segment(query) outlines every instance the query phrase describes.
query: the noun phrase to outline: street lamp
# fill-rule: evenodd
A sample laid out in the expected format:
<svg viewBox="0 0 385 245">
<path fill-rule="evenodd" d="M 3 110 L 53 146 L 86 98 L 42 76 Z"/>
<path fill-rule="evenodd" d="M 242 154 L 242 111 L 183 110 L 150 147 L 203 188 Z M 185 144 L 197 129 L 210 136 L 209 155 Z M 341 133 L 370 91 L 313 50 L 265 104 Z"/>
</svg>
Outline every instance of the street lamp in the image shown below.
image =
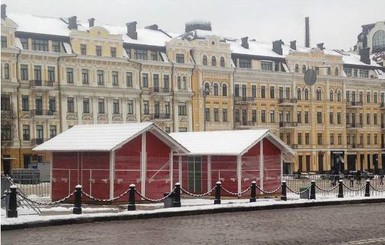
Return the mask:
<svg viewBox="0 0 385 245">
<path fill-rule="evenodd" d="M 203 105 L 204 121 L 204 131 L 206 131 L 206 105 L 205 107 L 206 101 L 206 95 L 207 97 L 210 93 L 210 87 L 209 83 L 205 83 L 204 86 L 202 86 L 201 90 L 203 98 Z"/>
</svg>

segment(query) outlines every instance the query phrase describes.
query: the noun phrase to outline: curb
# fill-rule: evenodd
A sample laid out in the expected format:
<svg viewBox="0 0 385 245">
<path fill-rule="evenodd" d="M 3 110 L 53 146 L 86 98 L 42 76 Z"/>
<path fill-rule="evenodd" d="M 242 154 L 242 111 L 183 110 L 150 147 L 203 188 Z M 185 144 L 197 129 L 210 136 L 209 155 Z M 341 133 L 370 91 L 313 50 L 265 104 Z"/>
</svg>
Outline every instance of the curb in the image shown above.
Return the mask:
<svg viewBox="0 0 385 245">
<path fill-rule="evenodd" d="M 345 200 L 337 201 L 314 202 L 278 204 L 262 206 L 238 207 L 220 207 L 212 209 L 186 210 L 182 210 L 178 212 L 165 211 L 157 213 L 124 214 L 116 216 L 85 217 L 79 216 L 78 218 L 70 219 L 59 219 L 51 220 L 33 221 L 21 224 L 5 225 L 1 225 L 1 231 L 10 230 L 23 229 L 41 227 L 75 224 L 80 224 L 96 222 L 131 220 L 143 219 L 160 218 L 183 216 L 222 213 L 233 212 L 256 211 L 280 209 L 308 207 L 325 206 L 337 205 L 356 204 L 379 203 L 385 202 L 385 198 L 378 198 L 374 199 Z"/>
</svg>

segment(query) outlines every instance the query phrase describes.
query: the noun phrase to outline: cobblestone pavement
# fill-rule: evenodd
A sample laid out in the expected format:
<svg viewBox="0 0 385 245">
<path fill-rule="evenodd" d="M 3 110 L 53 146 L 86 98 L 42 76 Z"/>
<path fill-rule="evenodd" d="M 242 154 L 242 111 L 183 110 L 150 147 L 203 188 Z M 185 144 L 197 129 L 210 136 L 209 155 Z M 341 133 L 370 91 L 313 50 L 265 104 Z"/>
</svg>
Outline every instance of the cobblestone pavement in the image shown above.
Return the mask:
<svg viewBox="0 0 385 245">
<path fill-rule="evenodd" d="M 232 244 L 295 245 L 303 244 L 308 245 L 318 244 L 335 245 L 355 245 L 359 244 L 380 245 L 385 245 L 385 203 L 375 204 L 347 205 L 273 210 L 212 214 L 166 218 L 119 221 L 37 228 L 22 230 L 2 231 L 2 245 L 13 244 L 37 244 L 41 245 L 48 244 L 168 244 Z"/>
</svg>

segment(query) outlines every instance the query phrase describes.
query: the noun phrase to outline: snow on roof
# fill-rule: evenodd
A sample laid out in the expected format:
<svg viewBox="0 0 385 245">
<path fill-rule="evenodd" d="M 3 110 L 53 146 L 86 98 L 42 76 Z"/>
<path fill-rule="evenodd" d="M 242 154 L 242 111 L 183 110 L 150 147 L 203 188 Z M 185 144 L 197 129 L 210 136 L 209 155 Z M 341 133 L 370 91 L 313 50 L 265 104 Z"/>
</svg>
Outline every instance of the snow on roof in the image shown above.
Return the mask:
<svg viewBox="0 0 385 245">
<path fill-rule="evenodd" d="M 363 66 L 373 66 L 382 67 L 370 58 L 371 64 L 367 64 L 361 61 L 360 60 L 360 55 L 353 53 L 344 53 L 343 56 L 343 60 L 344 64 L 358 65 Z"/>
<path fill-rule="evenodd" d="M 110 151 L 129 139 L 136 136 L 154 125 L 152 122 L 146 122 L 144 123 L 109 124 L 78 125 L 73 127 L 42 144 L 34 148 L 33 150 L 40 151 Z"/>
<path fill-rule="evenodd" d="M 230 49 L 231 49 L 233 53 L 239 54 L 252 55 L 258 56 L 275 57 L 282 58 L 285 56 L 275 53 L 272 49 L 274 44 L 270 43 L 258 42 L 259 41 L 250 40 L 248 41 L 249 45 L 249 48 L 247 49 L 241 46 L 241 41 L 239 40 L 234 40 L 236 41 L 230 40 L 226 40 L 226 42 L 230 44 Z"/>
<path fill-rule="evenodd" d="M 271 134 L 268 129 L 263 129 L 259 130 L 243 130 L 221 131 L 210 131 L 194 132 L 172 133 L 169 135 L 186 148 L 190 152 L 189 155 L 238 155 L 243 152 L 266 136 Z M 281 140 L 279 143 L 283 144 Z"/>
<path fill-rule="evenodd" d="M 10 13 L 6 15 L 18 25 L 17 31 L 44 34 L 60 36 L 69 36 L 70 31 L 67 24 L 59 18 L 45 17 L 36 16 L 24 14 Z"/>
</svg>

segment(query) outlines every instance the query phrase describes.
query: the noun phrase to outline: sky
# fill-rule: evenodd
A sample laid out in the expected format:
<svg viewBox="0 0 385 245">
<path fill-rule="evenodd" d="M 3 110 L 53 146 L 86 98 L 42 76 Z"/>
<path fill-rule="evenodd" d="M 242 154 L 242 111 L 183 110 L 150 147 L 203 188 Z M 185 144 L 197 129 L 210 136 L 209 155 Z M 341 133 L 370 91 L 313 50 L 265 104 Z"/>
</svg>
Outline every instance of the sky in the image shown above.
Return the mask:
<svg viewBox="0 0 385 245">
<path fill-rule="evenodd" d="M 348 50 L 355 45 L 362 25 L 385 20 L 385 0 L 237 0 L 2 0 L 7 6 L 7 12 L 31 14 L 40 16 L 61 17 L 69 17 L 75 15 L 81 20 L 85 21 L 90 18 L 95 18 L 97 23 L 120 25 L 124 26 L 126 22 L 137 21 L 139 29 L 152 24 L 157 24 L 163 30 L 175 33 L 183 33 L 185 22 L 200 20 L 210 21 L 214 32 L 224 36 L 239 38 L 247 36 L 251 39 L 266 42 L 270 42 L 281 39 L 286 44 L 293 40 L 297 40 L 297 45 L 304 46 L 305 38 L 305 16 L 310 18 L 310 39 L 311 47 L 322 41 L 327 49 L 341 49 Z"/>
</svg>

